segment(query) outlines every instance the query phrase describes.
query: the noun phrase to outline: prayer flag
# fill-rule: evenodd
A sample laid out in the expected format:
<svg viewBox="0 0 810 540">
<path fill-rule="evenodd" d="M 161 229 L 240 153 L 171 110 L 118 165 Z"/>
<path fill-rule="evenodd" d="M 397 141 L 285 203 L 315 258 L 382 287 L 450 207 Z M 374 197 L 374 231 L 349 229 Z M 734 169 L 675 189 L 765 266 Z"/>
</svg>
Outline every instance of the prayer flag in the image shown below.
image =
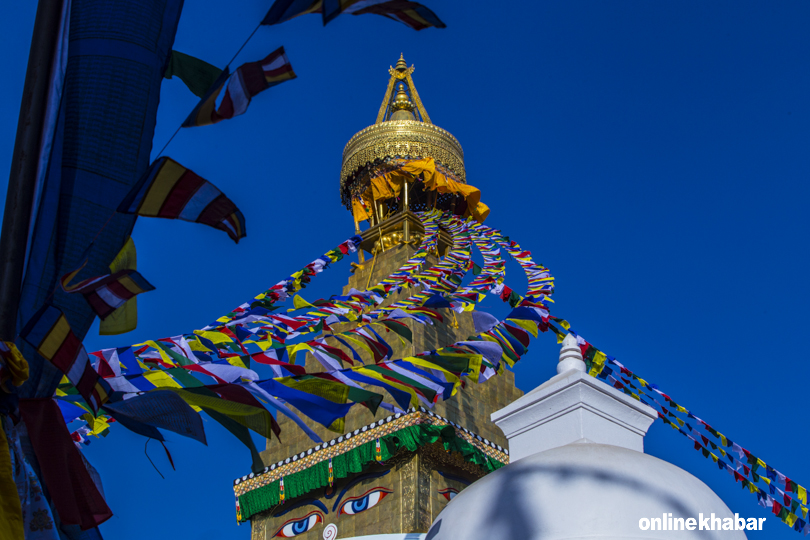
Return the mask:
<svg viewBox="0 0 810 540">
<path fill-rule="evenodd" d="M 74 444 L 59 408 L 52 398 L 20 399 L 19 407 L 33 451 L 39 463 L 41 477 L 62 523 L 68 525 L 77 525 L 83 530 L 93 529 L 113 515 L 96 486 L 81 454 Z"/>
<path fill-rule="evenodd" d="M 99 335 L 119 335 L 134 330 L 137 326 L 137 297 L 133 297 L 100 322 L 99 329 Z M 114 273 L 119 271 L 128 269 L 137 270 L 137 253 L 133 239 L 130 237 L 126 242 L 109 266 L 110 272 Z"/>
<path fill-rule="evenodd" d="M 73 292 L 74 289 L 82 285 L 84 282 L 74 285 L 70 285 L 70 283 L 88 263 L 90 253 L 95 243 L 91 242 L 90 244 L 79 257 L 79 265 L 73 270 L 62 276 L 60 280 L 60 285 L 65 292 Z"/>
<path fill-rule="evenodd" d="M 176 51 L 172 50 L 166 71 L 164 73 L 164 79 L 170 79 L 175 75 L 187 86 L 192 93 L 198 97 L 203 97 L 209 89 L 216 81 L 222 72 L 222 70 L 204 61 L 189 55 Z"/>
<path fill-rule="evenodd" d="M 303 14 L 314 13 L 322 13 L 322 0 L 276 0 L 260 24 L 265 25 L 272 25 L 281 23 Z"/>
<path fill-rule="evenodd" d="M 310 376 L 304 376 L 305 380 L 300 381 L 295 378 L 270 379 L 258 382 L 257 386 L 271 395 L 281 399 L 292 405 L 302 413 L 330 430 L 342 432 L 343 428 L 343 419 L 354 403 L 347 401 L 349 387 L 344 385 L 330 385 L 328 381 L 321 380 Z"/>
<path fill-rule="evenodd" d="M 244 216 L 234 203 L 212 184 L 165 155 L 153 163 L 118 208 L 118 212 L 143 216 L 176 219 L 205 224 L 224 231 L 236 242 L 241 238 L 246 236 Z"/>
<path fill-rule="evenodd" d="M 227 69 L 223 71 L 182 125 L 182 127 L 192 127 L 213 124 L 243 114 L 254 96 L 271 87 L 297 77 L 284 51 L 284 47 L 280 47 L 262 60 L 243 64 L 230 75 Z"/>
<path fill-rule="evenodd" d="M 71 287 L 70 293 L 81 293 L 88 302 L 96 314 L 103 320 L 129 300 L 141 293 L 155 290 L 153 286 L 135 270 L 126 269 L 108 275 L 91 278 Z"/>
<path fill-rule="evenodd" d="M 271 25 L 281 23 L 303 14 L 316 13 L 321 13 L 324 26 L 343 12 L 354 15 L 360 15 L 369 13 L 381 15 L 400 22 L 415 30 L 421 30 L 428 27 L 445 28 L 446 26 L 431 10 L 416 2 L 396 0 L 277 0 L 262 21 L 262 25 Z"/>
<path fill-rule="evenodd" d="M 40 355 L 49 361 L 58 369 L 67 376 L 68 380 L 72 383 L 95 413 L 102 404 L 107 401 L 111 388 L 95 371 L 81 342 L 72 331 L 68 322 L 61 310 L 51 305 L 46 304 L 28 322 L 21 332 L 21 337 L 34 347 Z"/>
</svg>

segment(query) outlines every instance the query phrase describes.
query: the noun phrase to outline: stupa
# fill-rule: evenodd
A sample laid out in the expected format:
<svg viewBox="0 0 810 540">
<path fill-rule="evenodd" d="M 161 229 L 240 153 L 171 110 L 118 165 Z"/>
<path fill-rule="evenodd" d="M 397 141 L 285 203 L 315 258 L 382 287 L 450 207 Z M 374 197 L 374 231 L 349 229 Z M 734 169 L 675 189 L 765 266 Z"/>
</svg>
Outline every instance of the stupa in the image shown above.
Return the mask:
<svg viewBox="0 0 810 540">
<path fill-rule="evenodd" d="M 514 374 L 499 364 L 498 374 L 479 384 L 473 376 L 454 396 L 418 407 L 397 407 L 384 402 L 376 412 L 354 406 L 345 419 L 328 426 L 311 426 L 310 435 L 280 416 L 284 444 L 269 441 L 262 456 L 266 469 L 235 480 L 234 489 L 240 502 L 240 519 L 251 522 L 252 540 L 268 540 L 272 538 L 382 540 L 517 539 L 521 540 L 699 538 L 745 539 L 744 531 L 708 531 L 697 528 L 701 514 L 720 521 L 737 518 L 703 482 L 677 467 L 644 453 L 644 436 L 657 415 L 655 410 L 588 374 L 577 340 L 570 334 L 563 341 L 556 376 L 525 395 L 514 386 Z M 450 133 L 432 124 L 415 88 L 410 68 L 402 58 L 389 70 L 390 80 L 375 123 L 354 135 L 344 149 L 340 183 L 341 201 L 351 211 L 361 250 L 342 294 L 358 294 L 398 270 L 416 253 L 420 239 L 428 235 L 425 217 L 435 210 L 481 222 L 488 213 L 477 189 L 467 184 L 462 147 Z M 481 312 L 443 308 L 444 317 L 430 326 L 402 318 L 408 326 L 409 340 L 390 339 L 390 358 L 404 358 L 464 342 L 480 330 Z M 443 189 L 429 189 L 431 178 L 399 174 L 404 166 L 420 160 L 430 161 L 430 170 L 441 172 Z M 436 265 L 458 240 L 449 227 L 441 232 L 425 265 Z M 409 297 L 420 285 L 414 284 L 389 295 L 382 307 Z M 307 354 L 306 373 L 324 372 L 323 362 Z M 358 328 L 357 322 L 331 322 L 332 333 Z M 384 380 L 396 384 L 396 367 L 392 365 Z M 363 365 L 375 366 L 370 350 Z M 355 377 L 347 386 L 361 389 Z M 370 379 L 361 387 L 371 389 L 375 381 Z M 312 432 L 323 442 L 313 443 Z"/>
<path fill-rule="evenodd" d="M 291 421 L 280 416 L 283 444 L 270 440 L 261 456 L 267 466 L 263 472 L 236 479 L 234 488 L 242 501 L 241 518 L 250 521 L 253 540 L 295 536 L 302 540 L 321 538 L 350 538 L 376 535 L 388 539 L 417 538 L 425 533 L 444 506 L 466 486 L 508 462 L 507 441 L 500 429 L 489 420 L 490 414 L 520 397 L 512 372 L 506 371 L 483 384 L 467 384 L 453 398 L 435 403 L 432 408 L 379 409 L 375 415 L 360 407 L 354 407 L 341 426 L 310 426 L 324 442 L 318 445 Z M 363 238 L 359 259 L 343 291 L 364 290 L 391 274 L 414 255 L 425 228 L 416 213 L 431 209 L 467 212 L 464 195 L 423 191 L 421 182 L 405 182 L 397 193 L 373 193 L 373 174 L 399 159 L 433 159 L 437 168 L 460 185 L 466 185 L 463 152 L 454 136 L 432 123 L 415 89 L 412 74 L 403 57 L 389 70 L 389 83 L 375 123 L 354 135 L 344 149 L 340 183 L 341 200 L 352 213 L 356 230 Z M 475 333 L 472 314 L 445 311 L 444 322 L 427 325 L 406 321 L 413 335 L 410 343 L 390 341 L 395 359 L 451 345 Z M 434 252 L 429 255 L 426 266 L 437 264 L 453 243 L 451 235 L 442 229 Z M 391 456 L 364 452 L 368 442 L 393 444 Z M 383 306 L 407 297 L 419 287 L 408 288 L 389 296 Z M 306 372 L 324 371 L 323 366 L 307 354 Z M 356 323 L 332 324 L 334 333 L 351 329 Z M 365 194 L 360 206 L 352 206 L 352 195 Z M 486 211 L 480 204 L 468 212 Z M 369 227 L 360 232 L 361 221 L 366 221 Z"/>
</svg>

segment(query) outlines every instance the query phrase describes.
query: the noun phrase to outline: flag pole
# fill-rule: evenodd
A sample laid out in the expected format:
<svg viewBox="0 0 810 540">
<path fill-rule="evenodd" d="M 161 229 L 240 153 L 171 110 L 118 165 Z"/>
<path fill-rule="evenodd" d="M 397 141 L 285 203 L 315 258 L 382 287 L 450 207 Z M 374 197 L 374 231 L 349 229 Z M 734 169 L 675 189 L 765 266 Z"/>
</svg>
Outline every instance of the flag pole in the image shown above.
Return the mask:
<svg viewBox="0 0 810 540">
<path fill-rule="evenodd" d="M 0 238 L 0 340 L 12 341 L 16 335 L 16 316 L 18 311 L 33 200 L 36 187 L 37 170 L 42 137 L 42 131 L 54 52 L 58 35 L 62 9 L 62 0 L 40 0 L 37 8 L 18 121 Z"/>
</svg>

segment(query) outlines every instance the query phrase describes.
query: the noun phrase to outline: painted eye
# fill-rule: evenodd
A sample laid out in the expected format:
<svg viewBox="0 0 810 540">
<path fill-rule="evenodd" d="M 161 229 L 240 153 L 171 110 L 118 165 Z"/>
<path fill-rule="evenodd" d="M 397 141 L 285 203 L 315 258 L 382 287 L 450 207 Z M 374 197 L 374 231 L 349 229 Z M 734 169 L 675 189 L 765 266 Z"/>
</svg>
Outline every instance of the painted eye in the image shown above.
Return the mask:
<svg viewBox="0 0 810 540">
<path fill-rule="evenodd" d="M 278 531 L 274 536 L 275 537 L 290 538 L 304 533 L 310 530 L 318 523 L 323 522 L 323 517 L 321 513 L 317 511 L 314 511 L 303 518 L 287 521 Z"/>
<path fill-rule="evenodd" d="M 452 500 L 458 493 L 458 490 L 454 488 L 444 488 L 446 489 L 439 490 L 439 493 L 445 497 L 448 501 Z"/>
<path fill-rule="evenodd" d="M 346 502 L 342 503 L 339 511 L 339 515 L 345 514 L 354 515 L 369 509 L 375 506 L 386 496 L 393 492 L 385 488 L 375 488 L 360 496 L 346 500 Z"/>
</svg>

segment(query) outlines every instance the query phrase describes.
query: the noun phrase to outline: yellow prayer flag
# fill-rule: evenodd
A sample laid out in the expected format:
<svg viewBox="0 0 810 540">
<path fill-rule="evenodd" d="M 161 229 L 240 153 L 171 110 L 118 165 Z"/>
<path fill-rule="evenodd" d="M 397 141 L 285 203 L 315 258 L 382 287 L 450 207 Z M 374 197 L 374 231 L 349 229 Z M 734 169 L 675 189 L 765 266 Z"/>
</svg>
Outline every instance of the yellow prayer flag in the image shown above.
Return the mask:
<svg viewBox="0 0 810 540">
<path fill-rule="evenodd" d="M 289 312 L 299 309 L 307 307 L 317 308 L 317 307 L 303 299 L 301 296 L 296 294 L 293 299 L 294 308 L 286 310 Z"/>
<path fill-rule="evenodd" d="M 796 515 L 791 512 L 788 515 L 785 519 L 785 523 L 792 527 L 798 518 Z"/>
<path fill-rule="evenodd" d="M 107 421 L 104 417 L 97 417 L 93 419 L 93 422 L 87 425 L 92 428 L 89 434 L 96 436 L 99 435 L 109 428 Z"/>
<path fill-rule="evenodd" d="M 205 338 L 209 340 L 215 344 L 222 343 L 230 343 L 234 342 L 233 338 L 221 332 L 210 331 L 200 330 L 195 330 L 194 333 Z"/>
<path fill-rule="evenodd" d="M 117 335 L 132 331 L 137 327 L 138 316 L 137 315 L 137 296 L 134 296 L 100 322 L 99 331 L 99 335 Z M 137 257 L 135 245 L 131 236 L 126 242 L 109 266 L 111 274 L 122 270 L 137 270 Z"/>
<path fill-rule="evenodd" d="M 227 359 L 228 363 L 236 367 L 240 367 L 245 369 L 249 369 L 247 366 L 239 356 L 234 356 Z"/>
<path fill-rule="evenodd" d="M 292 345 L 287 347 L 287 354 L 291 361 L 295 360 L 295 356 L 299 351 L 303 350 L 307 351 L 312 352 L 312 348 L 305 342 Z"/>
<path fill-rule="evenodd" d="M 590 369 L 589 375 L 594 376 L 598 375 L 602 371 L 605 362 L 607 358 L 605 353 L 597 350 L 594 356 L 591 371 Z"/>
<path fill-rule="evenodd" d="M 145 345 L 147 345 L 157 350 L 162 360 L 167 363 L 174 366 L 177 365 L 173 358 L 160 347 L 154 340 L 149 340 L 135 345 L 132 347 L 139 347 Z"/>
<path fill-rule="evenodd" d="M 510 322 L 519 326 L 523 329 L 530 333 L 533 337 L 538 338 L 538 329 L 537 324 L 532 321 L 523 319 L 506 319 Z"/>
<path fill-rule="evenodd" d="M 350 341 L 354 343 L 360 347 L 365 351 L 369 353 L 369 354 L 373 359 L 374 355 L 373 352 L 369 346 L 365 341 L 354 338 L 348 335 L 342 335 L 343 338 Z"/>
<path fill-rule="evenodd" d="M 797 489 L 797 493 L 799 500 L 803 503 L 801 504 L 807 505 L 807 493 L 806 489 L 802 486 L 799 485 Z"/>
<path fill-rule="evenodd" d="M 183 388 L 177 381 L 164 371 L 155 370 L 145 372 L 143 375 L 146 379 L 156 387 L 160 388 L 163 387 Z"/>
<path fill-rule="evenodd" d="M 209 352 L 213 352 L 209 348 L 205 347 L 199 340 L 200 339 L 196 338 L 191 339 L 187 339 L 187 343 L 192 351 Z"/>
<path fill-rule="evenodd" d="M 261 341 L 246 341 L 243 343 L 253 343 L 259 347 L 262 351 L 266 351 L 271 348 L 273 348 L 273 344 L 272 340 L 263 340 Z"/>
</svg>

